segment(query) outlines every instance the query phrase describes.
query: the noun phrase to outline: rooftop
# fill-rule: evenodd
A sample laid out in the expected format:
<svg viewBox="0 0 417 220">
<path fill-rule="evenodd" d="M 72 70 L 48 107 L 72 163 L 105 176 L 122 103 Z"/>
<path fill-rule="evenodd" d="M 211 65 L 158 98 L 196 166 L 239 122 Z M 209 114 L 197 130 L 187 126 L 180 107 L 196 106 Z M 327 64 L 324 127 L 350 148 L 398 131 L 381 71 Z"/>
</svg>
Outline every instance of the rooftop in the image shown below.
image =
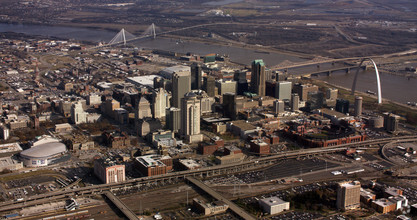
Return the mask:
<svg viewBox="0 0 417 220">
<path fill-rule="evenodd" d="M 134 159 L 137 161 L 141 164 L 146 167 L 167 166 L 165 164 L 160 161 L 160 156 L 158 155 L 154 154 L 152 155 L 148 155 L 137 157 Z"/>
<path fill-rule="evenodd" d="M 287 203 L 287 202 L 275 196 L 274 197 L 264 198 L 266 199 L 261 199 L 262 202 L 269 206 L 274 206 L 283 204 Z"/>
<path fill-rule="evenodd" d="M 4 144 L 0 145 L 0 154 L 5 153 L 21 151 L 23 150 L 20 145 L 17 142 L 15 143 Z"/>
<path fill-rule="evenodd" d="M 258 60 L 254 60 L 253 63 L 253 64 L 258 65 L 265 66 L 264 61 L 261 59 L 256 59 Z"/>
<path fill-rule="evenodd" d="M 127 81 L 132 83 L 136 85 L 141 85 L 153 88 L 153 83 L 155 78 L 160 78 L 160 76 L 156 75 L 148 75 L 144 76 L 141 76 L 129 77 L 128 76 Z"/>
<path fill-rule="evenodd" d="M 360 186 L 360 182 L 358 181 L 352 181 L 350 182 L 343 182 L 339 183 L 340 187 L 351 188 L 358 186 Z"/>
<path fill-rule="evenodd" d="M 202 166 L 195 161 L 196 160 L 188 159 L 180 159 L 179 162 L 183 165 L 187 167 L 189 169 L 194 169 L 199 168 Z"/>
<path fill-rule="evenodd" d="M 390 206 L 394 204 L 396 204 L 392 202 L 385 198 L 380 198 L 382 199 L 378 199 L 372 202 L 380 206 L 385 207 Z"/>
</svg>

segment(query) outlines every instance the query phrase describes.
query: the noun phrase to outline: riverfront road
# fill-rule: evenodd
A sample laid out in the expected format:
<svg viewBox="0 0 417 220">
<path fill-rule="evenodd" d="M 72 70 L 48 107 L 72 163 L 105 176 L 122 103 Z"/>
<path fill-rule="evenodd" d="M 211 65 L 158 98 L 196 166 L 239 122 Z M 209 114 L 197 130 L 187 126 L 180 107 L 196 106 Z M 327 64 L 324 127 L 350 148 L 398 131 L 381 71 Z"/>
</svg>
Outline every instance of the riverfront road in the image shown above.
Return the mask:
<svg viewBox="0 0 417 220">
<path fill-rule="evenodd" d="M 185 179 L 192 183 L 196 186 L 203 190 L 211 196 L 217 200 L 221 201 L 227 204 L 231 210 L 242 218 L 246 220 L 254 220 L 256 219 L 235 204 L 218 193 L 206 185 L 202 182 L 192 177 L 188 177 Z"/>
<path fill-rule="evenodd" d="M 281 153 L 267 157 L 263 157 L 252 160 L 234 164 L 214 166 L 193 170 L 174 172 L 162 175 L 132 179 L 122 182 L 117 183 L 103 184 L 71 189 L 67 189 L 63 191 L 59 191 L 33 196 L 20 201 L 9 201 L 0 203 L 0 212 L 10 210 L 19 209 L 33 205 L 46 203 L 56 199 L 63 198 L 67 196 L 94 194 L 102 194 L 104 191 L 117 189 L 125 187 L 138 186 L 145 184 L 149 184 L 172 181 L 175 182 L 185 179 L 187 177 L 199 176 L 206 177 L 229 174 L 247 171 L 275 164 L 279 161 L 284 159 L 302 157 L 342 151 L 349 147 L 363 147 L 365 150 L 369 145 L 384 144 L 394 141 L 407 142 L 417 141 L 417 136 L 401 136 L 403 137 L 386 138 L 371 140 L 355 143 L 351 143 L 323 148 L 314 148 Z"/>
<path fill-rule="evenodd" d="M 123 213 L 128 219 L 133 220 L 138 220 L 138 218 L 134 212 L 128 207 L 117 197 L 111 192 L 109 191 L 105 191 L 104 194 L 114 205 L 116 205 L 119 210 L 123 212 Z"/>
</svg>

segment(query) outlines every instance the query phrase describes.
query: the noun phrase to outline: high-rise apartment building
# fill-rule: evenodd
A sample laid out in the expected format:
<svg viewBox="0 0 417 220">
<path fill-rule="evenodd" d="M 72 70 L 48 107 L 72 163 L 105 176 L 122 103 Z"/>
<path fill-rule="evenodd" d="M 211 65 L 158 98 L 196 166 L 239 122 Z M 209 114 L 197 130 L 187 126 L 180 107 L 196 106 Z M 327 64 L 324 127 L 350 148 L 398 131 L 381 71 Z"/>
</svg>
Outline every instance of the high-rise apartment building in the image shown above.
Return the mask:
<svg viewBox="0 0 417 220">
<path fill-rule="evenodd" d="M 396 132 L 398 128 L 398 124 L 399 122 L 400 116 L 390 113 L 384 113 L 384 128 L 389 132 Z"/>
<path fill-rule="evenodd" d="M 201 109 L 200 102 L 197 98 L 197 94 L 190 92 L 185 94 L 184 98 L 182 99 L 181 108 L 181 127 L 180 132 L 182 137 L 185 138 L 186 142 L 191 143 L 198 142 L 202 141 L 202 136 L 200 133 L 200 123 Z"/>
<path fill-rule="evenodd" d="M 337 194 L 337 199 L 336 204 L 337 208 L 341 210 L 345 210 L 354 209 L 360 207 L 360 191 L 361 185 L 359 181 L 354 181 L 350 182 L 344 182 L 338 183 Z"/>
<path fill-rule="evenodd" d="M 251 85 L 251 90 L 254 94 L 255 93 L 260 96 L 265 96 L 265 88 L 266 88 L 265 84 L 266 80 L 265 71 L 265 65 L 263 61 L 264 60 L 255 60 L 252 62 L 252 66 Z"/>
</svg>

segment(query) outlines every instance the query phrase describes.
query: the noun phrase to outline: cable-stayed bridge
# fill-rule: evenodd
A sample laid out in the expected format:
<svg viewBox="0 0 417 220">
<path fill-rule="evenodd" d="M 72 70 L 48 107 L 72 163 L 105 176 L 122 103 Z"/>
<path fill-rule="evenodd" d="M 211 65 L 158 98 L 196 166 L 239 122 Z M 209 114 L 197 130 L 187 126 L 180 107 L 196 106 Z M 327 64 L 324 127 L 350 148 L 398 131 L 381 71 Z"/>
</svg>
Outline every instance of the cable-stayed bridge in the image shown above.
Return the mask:
<svg viewBox="0 0 417 220">
<path fill-rule="evenodd" d="M 207 26 L 222 25 L 229 24 L 233 24 L 232 22 L 229 22 L 225 23 L 217 23 L 203 24 L 186 27 L 162 32 L 159 27 L 157 27 L 153 22 L 140 36 L 136 36 L 126 31 L 124 28 L 113 37 L 114 38 L 109 41 L 109 43 L 98 46 L 89 49 L 94 49 L 94 48 L 110 46 L 118 45 L 122 44 L 125 45 L 129 42 L 142 39 L 149 38 L 156 38 L 157 34 L 159 36 L 171 33 L 190 29 L 202 27 Z"/>
</svg>

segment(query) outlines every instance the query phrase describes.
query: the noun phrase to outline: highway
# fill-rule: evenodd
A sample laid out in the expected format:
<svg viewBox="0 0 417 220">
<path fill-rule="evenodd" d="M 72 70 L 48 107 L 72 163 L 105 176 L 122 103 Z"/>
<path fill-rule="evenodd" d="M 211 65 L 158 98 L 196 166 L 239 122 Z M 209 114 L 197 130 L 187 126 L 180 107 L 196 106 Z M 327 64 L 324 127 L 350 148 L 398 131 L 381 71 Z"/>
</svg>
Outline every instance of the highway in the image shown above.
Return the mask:
<svg viewBox="0 0 417 220">
<path fill-rule="evenodd" d="M 233 212 L 238 215 L 242 218 L 246 220 L 255 220 L 255 218 L 250 215 L 250 214 L 246 212 L 238 206 L 215 191 L 206 185 L 202 182 L 192 177 L 187 177 L 186 179 L 198 187 L 203 190 L 217 200 L 226 203 Z"/>
<path fill-rule="evenodd" d="M 394 141 L 406 142 L 417 141 L 417 136 L 402 136 L 404 137 L 385 138 L 354 143 L 350 143 L 326 148 L 316 148 L 306 149 L 277 154 L 271 156 L 263 157 L 252 160 L 234 164 L 222 165 L 202 168 L 195 170 L 182 171 L 149 177 L 144 177 L 127 180 L 123 182 L 117 183 L 103 184 L 90 186 L 79 188 L 67 189 L 64 191 L 57 191 L 38 195 L 27 198 L 21 201 L 7 201 L 0 204 L 0 212 L 22 208 L 33 205 L 46 203 L 56 199 L 61 199 L 69 196 L 91 194 L 101 194 L 108 190 L 112 190 L 129 186 L 135 186 L 154 183 L 163 182 L 170 180 L 178 181 L 187 177 L 193 177 L 197 176 L 206 177 L 229 174 L 247 171 L 267 166 L 272 165 L 281 160 L 290 158 L 305 157 L 326 153 L 336 152 L 346 150 L 347 147 L 362 147 L 362 149 L 366 149 L 367 145 L 384 144 Z"/>
<path fill-rule="evenodd" d="M 128 207 L 117 197 L 111 192 L 109 191 L 105 191 L 104 194 L 114 205 L 116 205 L 119 210 L 123 212 L 123 213 L 128 219 L 133 220 L 138 220 L 138 218 L 134 212 Z"/>
</svg>

